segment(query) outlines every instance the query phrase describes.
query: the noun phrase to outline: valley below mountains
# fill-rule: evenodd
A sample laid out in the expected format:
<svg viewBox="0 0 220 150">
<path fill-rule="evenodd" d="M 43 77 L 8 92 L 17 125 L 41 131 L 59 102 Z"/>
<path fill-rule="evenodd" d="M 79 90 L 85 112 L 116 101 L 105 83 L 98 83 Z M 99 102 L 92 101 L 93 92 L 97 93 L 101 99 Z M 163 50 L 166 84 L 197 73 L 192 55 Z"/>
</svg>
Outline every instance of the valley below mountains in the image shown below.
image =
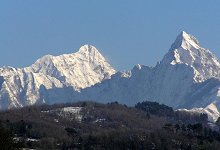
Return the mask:
<svg viewBox="0 0 220 150">
<path fill-rule="evenodd" d="M 193 36 L 183 31 L 178 36 L 170 48 L 161 61 L 159 61 L 155 67 L 150 67 L 138 64 L 133 67 L 130 71 L 120 72 L 115 70 L 95 47 L 90 45 L 85 45 L 80 48 L 78 52 L 70 54 L 65 54 L 58 56 L 47 55 L 39 59 L 31 66 L 23 68 L 4 67 L 0 68 L 0 109 L 5 109 L 18 108 L 31 105 L 46 104 L 65 103 L 83 101 L 93 101 L 103 103 L 113 102 L 117 101 L 122 104 L 133 106 L 138 102 L 147 101 L 153 101 L 173 107 L 175 110 L 193 113 L 206 113 L 210 122 L 216 122 L 219 116 L 220 104 L 220 64 L 216 56 L 209 50 L 201 47 L 197 39 Z"/>
</svg>

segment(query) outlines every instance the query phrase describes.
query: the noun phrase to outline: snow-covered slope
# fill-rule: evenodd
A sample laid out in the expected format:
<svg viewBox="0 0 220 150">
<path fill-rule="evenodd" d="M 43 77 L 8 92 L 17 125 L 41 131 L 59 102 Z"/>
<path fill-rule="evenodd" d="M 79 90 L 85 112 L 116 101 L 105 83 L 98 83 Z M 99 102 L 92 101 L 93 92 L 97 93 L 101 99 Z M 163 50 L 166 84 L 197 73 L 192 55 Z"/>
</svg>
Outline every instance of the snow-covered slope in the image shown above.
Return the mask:
<svg viewBox="0 0 220 150">
<path fill-rule="evenodd" d="M 43 57 L 38 60 L 32 65 L 28 67 L 20 69 L 21 68 L 6 67 L 0 68 L 1 83 L 0 100 L 0 108 L 5 109 L 3 108 L 21 107 L 27 105 L 46 102 L 45 101 L 40 94 L 42 86 L 44 89 L 61 88 L 65 87 L 72 86 L 74 90 L 79 90 L 84 88 L 89 87 L 106 79 L 109 79 L 111 75 L 116 72 L 99 52 L 96 48 L 90 45 L 85 45 L 80 48 L 78 52 L 71 54 L 66 54 L 58 56 L 54 56 L 48 55 Z"/>
<path fill-rule="evenodd" d="M 218 110 L 220 108 L 218 104 L 220 93 L 220 84 L 219 80 L 220 76 L 220 65 L 217 58 L 208 50 L 201 47 L 197 39 L 185 32 L 181 32 L 173 44 L 168 52 L 161 61 L 154 67 L 149 67 L 141 65 L 137 65 L 130 71 L 120 73 L 119 72 L 112 76 L 111 80 L 106 80 L 89 88 L 83 89 L 80 94 L 76 93 L 72 95 L 78 100 L 85 100 L 87 99 L 102 102 L 118 101 L 129 105 L 133 105 L 140 101 L 148 100 L 155 101 L 171 106 L 177 109 L 180 108 L 186 108 L 190 109 L 196 107 L 206 108 L 209 104 L 214 104 Z"/>
<path fill-rule="evenodd" d="M 209 121 L 212 122 L 216 122 L 220 115 L 220 114 L 215 104 L 212 103 L 210 104 L 204 108 L 200 108 L 186 109 L 179 109 L 176 111 L 186 112 L 192 114 L 207 114 L 208 118 Z"/>
<path fill-rule="evenodd" d="M 43 102 L 38 100 L 40 100 L 39 87 L 43 84 L 47 88 L 59 87 L 63 87 L 63 85 L 55 78 L 39 73 L 38 74 L 31 72 L 25 72 L 24 69 L 18 69 L 10 67 L 4 67 L 0 69 L 0 76 L 2 76 L 3 80 L 3 81 L 0 93 L 0 108 L 2 109 L 16 107 L 21 107 L 26 105 L 30 105 L 38 103 L 42 103 Z"/>
<path fill-rule="evenodd" d="M 61 56 L 55 56 L 47 55 L 43 57 L 38 60 L 32 65 L 29 67 L 24 69 L 30 71 L 30 72 L 41 73 L 54 77 L 64 84 L 68 86 L 73 86 L 76 90 L 81 89 L 95 84 L 98 83 L 104 79 L 109 79 L 111 75 L 115 73 L 115 71 L 106 60 L 99 52 L 96 48 L 90 45 L 85 45 L 81 47 L 77 53 L 60 55 Z"/>
<path fill-rule="evenodd" d="M 69 102 L 81 100 L 92 100 L 100 102 L 109 102 L 116 101 L 130 105 L 134 105 L 138 102 L 146 100 L 151 101 L 156 101 L 171 106 L 176 109 L 183 108 L 188 109 L 192 112 L 207 113 L 210 120 L 215 121 L 219 117 L 220 103 L 220 64 L 217 58 L 208 50 L 201 47 L 197 39 L 191 35 L 183 31 L 177 37 L 170 49 L 161 61 L 154 67 L 149 67 L 137 64 L 131 71 L 123 72 L 116 72 L 94 46 L 86 45 L 81 48 L 77 53 L 54 56 L 48 55 L 41 58 L 28 68 L 18 69 L 10 67 L 6 67 L 0 68 L 0 108 L 20 107 L 38 103 L 46 103 L 50 104 L 54 103 Z"/>
<path fill-rule="evenodd" d="M 168 63 L 173 65 L 180 64 L 184 64 L 189 66 L 193 68 L 194 72 L 194 80 L 197 82 L 202 82 L 205 80 L 213 77 L 218 78 L 220 77 L 220 72 L 219 67 L 220 69 L 220 64 L 217 58 L 207 49 L 205 49 L 200 46 L 198 41 L 194 36 L 190 35 L 183 31 L 177 38 L 176 40 L 171 47 L 170 51 L 167 53 L 162 61 L 162 63 Z"/>
</svg>

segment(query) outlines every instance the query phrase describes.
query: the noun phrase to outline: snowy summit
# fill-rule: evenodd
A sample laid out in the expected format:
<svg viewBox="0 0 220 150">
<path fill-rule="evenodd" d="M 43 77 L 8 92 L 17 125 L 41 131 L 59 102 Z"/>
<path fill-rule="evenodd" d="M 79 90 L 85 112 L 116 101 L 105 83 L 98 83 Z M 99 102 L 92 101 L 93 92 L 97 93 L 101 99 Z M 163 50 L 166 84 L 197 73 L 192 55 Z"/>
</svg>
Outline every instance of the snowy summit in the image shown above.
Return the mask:
<svg viewBox="0 0 220 150">
<path fill-rule="evenodd" d="M 1 87 L 0 102 L 0 108 L 5 108 L 20 107 L 37 103 L 41 103 L 45 100 L 40 99 L 40 87 L 44 86 L 47 89 L 55 88 L 59 88 L 71 86 L 78 91 L 84 88 L 89 87 L 106 79 L 108 79 L 116 72 L 110 65 L 102 55 L 94 46 L 89 45 L 85 45 L 80 48 L 78 52 L 70 54 L 65 54 L 58 56 L 47 55 L 37 60 L 34 64 L 29 67 L 23 68 L 18 68 L 8 67 L 0 68 L 0 75 L 3 79 Z"/>
<path fill-rule="evenodd" d="M 93 100 L 99 102 L 108 102 L 117 101 L 129 105 L 133 105 L 144 100 L 155 101 L 171 106 L 176 109 L 180 109 L 184 110 L 189 109 L 190 112 L 202 112 L 207 113 L 210 121 L 216 121 L 219 115 L 220 105 L 220 64 L 217 58 L 207 49 L 201 47 L 197 39 L 193 36 L 183 31 L 178 36 L 167 53 L 159 63 L 154 67 L 149 67 L 137 64 L 132 70 L 125 72 L 116 72 L 96 48 L 90 45 L 85 45 L 80 48 L 78 52 L 70 54 L 65 54 L 58 56 L 47 55 L 37 60 L 31 67 L 21 68 L 6 67 L 0 68 L 0 108 L 4 109 L 29 105 L 45 103 L 49 104 L 54 103 L 72 102 L 82 100 Z"/>
</svg>

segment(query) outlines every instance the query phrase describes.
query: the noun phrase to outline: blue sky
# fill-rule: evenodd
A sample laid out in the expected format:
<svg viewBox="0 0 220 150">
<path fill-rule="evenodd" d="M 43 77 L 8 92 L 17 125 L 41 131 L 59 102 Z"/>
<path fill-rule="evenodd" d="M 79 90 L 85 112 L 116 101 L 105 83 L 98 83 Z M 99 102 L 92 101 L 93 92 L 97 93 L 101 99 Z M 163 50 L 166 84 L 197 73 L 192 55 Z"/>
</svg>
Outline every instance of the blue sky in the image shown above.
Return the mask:
<svg viewBox="0 0 220 150">
<path fill-rule="evenodd" d="M 186 0 L 182 1 L 172 0 L 167 1 L 163 0 L 111 0 L 107 1 L 99 0 L 67 0 L 63 1 L 59 0 L 0 0 L 0 66 L 9 66 L 22 67 L 30 65 L 40 57 L 47 54 L 57 55 L 65 53 L 71 53 L 77 51 L 81 45 L 87 44 L 91 44 L 97 47 L 107 58 L 114 67 L 119 70 L 126 70 L 130 69 L 137 63 L 151 66 L 155 65 L 157 61 L 161 60 L 164 54 L 169 50 L 170 46 L 180 32 L 184 30 L 198 38 L 202 46 L 209 49 L 220 58 L 220 1 L 216 0 L 209 1 L 193 0 Z"/>
</svg>

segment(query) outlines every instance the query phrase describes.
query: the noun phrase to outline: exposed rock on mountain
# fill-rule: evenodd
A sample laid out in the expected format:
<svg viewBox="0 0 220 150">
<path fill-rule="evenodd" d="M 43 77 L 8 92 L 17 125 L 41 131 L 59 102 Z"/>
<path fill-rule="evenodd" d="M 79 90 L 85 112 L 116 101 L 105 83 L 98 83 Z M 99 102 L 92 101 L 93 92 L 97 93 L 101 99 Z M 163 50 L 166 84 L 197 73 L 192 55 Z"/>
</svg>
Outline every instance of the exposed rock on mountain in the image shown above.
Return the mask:
<svg viewBox="0 0 220 150">
<path fill-rule="evenodd" d="M 201 47 L 197 39 L 193 36 L 183 31 L 178 36 L 168 52 L 160 62 L 154 67 L 149 67 L 137 64 L 131 71 L 123 72 L 116 72 L 94 46 L 86 45 L 82 47 L 77 53 L 54 56 L 48 55 L 41 58 L 29 67 L 21 69 L 9 67 L 0 68 L 0 85 L 1 89 L 0 94 L 0 104 L 1 108 L 21 107 L 27 105 L 42 103 L 52 104 L 55 103 L 72 102 L 82 100 L 93 100 L 99 102 L 109 102 L 118 101 L 129 105 L 133 105 L 139 102 L 147 100 L 162 103 L 177 109 L 181 108 L 197 110 L 201 113 L 207 113 L 209 117 L 210 121 L 216 121 L 219 115 L 220 103 L 220 64 L 217 58 L 208 50 Z"/>
<path fill-rule="evenodd" d="M 71 54 L 66 54 L 58 56 L 54 56 L 48 55 L 41 58 L 29 67 L 23 68 L 4 67 L 0 69 L 1 82 L 0 101 L 0 108 L 5 109 L 3 108 L 21 107 L 26 105 L 30 105 L 38 103 L 44 103 L 45 101 L 40 94 L 40 87 L 44 87 L 45 89 L 60 88 L 72 86 L 75 91 L 91 86 L 104 80 L 109 79 L 111 75 L 116 72 L 99 52 L 96 48 L 90 45 L 85 45 L 80 48 L 78 52 Z"/>
</svg>

